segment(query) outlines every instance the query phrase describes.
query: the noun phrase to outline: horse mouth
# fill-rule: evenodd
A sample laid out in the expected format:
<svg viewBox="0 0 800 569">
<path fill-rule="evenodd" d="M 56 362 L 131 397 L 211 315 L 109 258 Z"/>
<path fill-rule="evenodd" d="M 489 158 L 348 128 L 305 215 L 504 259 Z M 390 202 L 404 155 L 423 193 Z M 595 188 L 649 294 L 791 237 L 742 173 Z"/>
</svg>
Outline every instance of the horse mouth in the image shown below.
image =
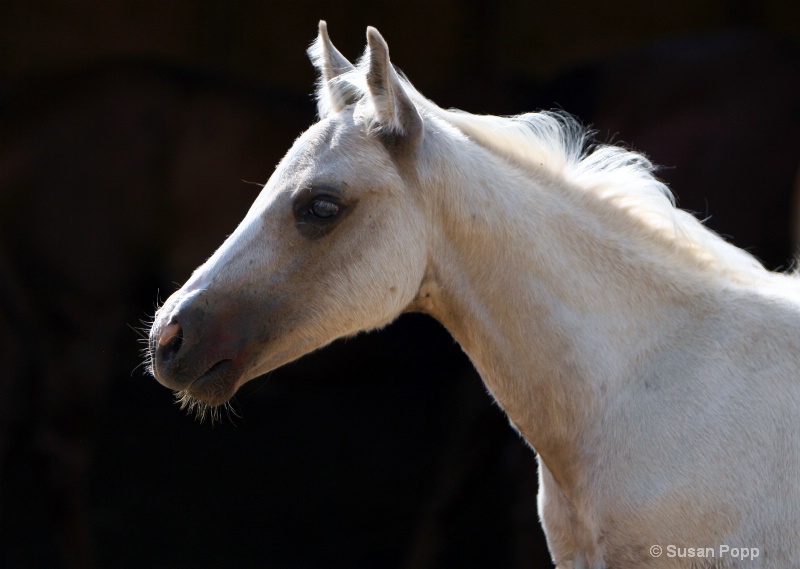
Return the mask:
<svg viewBox="0 0 800 569">
<path fill-rule="evenodd" d="M 211 381 L 212 382 L 221 375 L 224 375 L 227 370 L 229 370 L 233 363 L 231 359 L 223 359 L 212 366 L 196 380 L 190 385 L 189 389 L 196 388 L 201 388 Z"/>
<path fill-rule="evenodd" d="M 179 393 L 181 400 L 192 400 L 213 407 L 226 403 L 235 393 L 238 375 L 233 359 L 224 359 L 214 364 L 184 390 Z"/>
</svg>

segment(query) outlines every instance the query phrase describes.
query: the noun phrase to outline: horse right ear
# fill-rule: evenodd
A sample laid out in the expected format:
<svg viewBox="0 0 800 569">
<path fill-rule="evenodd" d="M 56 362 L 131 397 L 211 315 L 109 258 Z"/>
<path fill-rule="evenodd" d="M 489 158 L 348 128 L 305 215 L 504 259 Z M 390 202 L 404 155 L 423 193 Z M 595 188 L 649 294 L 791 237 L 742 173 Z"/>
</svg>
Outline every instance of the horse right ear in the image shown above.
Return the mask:
<svg viewBox="0 0 800 569">
<path fill-rule="evenodd" d="M 307 52 L 313 64 L 319 72 L 319 76 L 316 94 L 319 117 L 323 118 L 329 114 L 338 112 L 356 101 L 357 97 L 356 88 L 348 82 L 335 80 L 341 75 L 354 70 L 353 64 L 342 55 L 334 46 L 329 38 L 326 22 L 322 19 L 319 23 L 319 31 L 318 36 Z"/>
<path fill-rule="evenodd" d="M 423 130 L 423 123 L 420 115 L 390 60 L 388 45 L 377 29 L 370 26 L 367 30 L 368 49 L 368 67 L 366 75 L 367 88 L 374 106 L 376 124 L 380 126 L 387 139 L 394 144 L 402 143 L 407 146 L 416 146 L 422 138 Z"/>
</svg>

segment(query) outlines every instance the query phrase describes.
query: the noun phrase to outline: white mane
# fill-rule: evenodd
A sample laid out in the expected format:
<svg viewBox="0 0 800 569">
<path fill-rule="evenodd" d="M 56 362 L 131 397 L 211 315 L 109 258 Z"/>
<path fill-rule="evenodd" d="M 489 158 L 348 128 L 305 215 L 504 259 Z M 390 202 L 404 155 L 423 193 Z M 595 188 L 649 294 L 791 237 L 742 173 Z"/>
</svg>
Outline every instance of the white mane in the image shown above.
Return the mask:
<svg viewBox="0 0 800 569">
<path fill-rule="evenodd" d="M 671 243 L 676 250 L 684 251 L 705 266 L 714 266 L 721 272 L 750 280 L 767 278 L 770 274 L 755 257 L 729 243 L 705 226 L 691 214 L 675 207 L 675 200 L 668 187 L 654 176 L 654 166 L 644 155 L 619 146 L 591 144 L 592 132 L 582 126 L 578 120 L 564 112 L 539 112 L 507 117 L 474 114 L 454 109 L 443 109 L 422 95 L 403 77 L 401 83 L 421 113 L 444 121 L 483 147 L 521 167 L 547 171 L 598 195 L 635 216 Z M 365 75 L 369 65 L 367 52 L 353 70 L 331 81 L 342 90 L 343 84 L 357 98 L 364 98 L 367 92 Z M 322 99 L 330 90 L 320 91 Z"/>
<path fill-rule="evenodd" d="M 748 253 L 734 246 L 706 227 L 690 213 L 676 208 L 674 198 L 668 187 L 655 177 L 653 165 L 644 155 L 621 147 L 608 145 L 590 145 L 591 133 L 574 118 L 564 113 L 538 112 L 509 117 L 481 116 L 455 110 L 443 110 L 414 91 L 414 101 L 430 113 L 446 121 L 483 146 L 523 166 L 547 170 L 623 208 L 669 239 L 678 249 L 690 252 L 705 264 L 710 263 L 727 272 L 743 273 L 756 278 L 767 274 L 760 262 Z"/>
</svg>

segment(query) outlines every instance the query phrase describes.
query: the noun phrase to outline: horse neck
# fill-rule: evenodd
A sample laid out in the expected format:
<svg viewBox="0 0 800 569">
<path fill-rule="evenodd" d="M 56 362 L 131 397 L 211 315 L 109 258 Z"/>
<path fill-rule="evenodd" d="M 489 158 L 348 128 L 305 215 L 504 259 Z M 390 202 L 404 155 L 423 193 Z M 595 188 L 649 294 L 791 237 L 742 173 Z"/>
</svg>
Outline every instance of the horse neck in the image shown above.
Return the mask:
<svg viewBox="0 0 800 569">
<path fill-rule="evenodd" d="M 426 191 L 435 220 L 429 275 L 423 287 L 418 307 L 443 322 L 470 357 L 487 386 L 523 436 L 531 443 L 557 478 L 570 479 L 578 466 L 579 444 L 592 429 L 607 398 L 634 381 L 646 355 L 660 349 L 688 325 L 702 295 L 697 283 L 664 263 L 654 242 L 652 249 L 630 240 L 636 224 L 627 213 L 554 176 L 531 174 L 508 166 L 505 162 L 465 141 L 461 143 L 468 159 L 452 157 Z"/>
</svg>

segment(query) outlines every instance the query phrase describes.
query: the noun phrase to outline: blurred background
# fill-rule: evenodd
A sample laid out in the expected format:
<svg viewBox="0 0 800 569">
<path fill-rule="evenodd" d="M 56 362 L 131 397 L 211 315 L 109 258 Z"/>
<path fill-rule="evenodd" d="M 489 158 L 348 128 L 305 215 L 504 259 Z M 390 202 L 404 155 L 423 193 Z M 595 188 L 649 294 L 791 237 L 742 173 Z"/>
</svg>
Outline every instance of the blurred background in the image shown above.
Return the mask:
<svg viewBox="0 0 800 569">
<path fill-rule="evenodd" d="M 564 108 L 595 128 L 601 141 L 622 142 L 651 156 L 685 207 L 775 269 L 790 269 L 797 242 L 796 218 L 800 140 L 800 4 L 796 0 L 542 1 L 479 0 L 276 2 L 249 0 L 0 0 L 0 568 L 496 568 L 551 567 L 536 511 L 535 455 L 515 434 L 446 330 L 425 316 L 405 316 L 384 331 L 340 342 L 245 386 L 233 401 L 237 415 L 212 426 L 185 415 L 140 364 L 141 329 L 154 310 L 232 231 L 294 138 L 314 120 L 313 70 L 304 53 L 321 17 L 327 20 L 334 44 L 353 60 L 363 51 L 366 25 L 378 26 L 390 45 L 393 60 L 420 90 L 441 105 L 479 113 L 512 114 L 544 108 Z"/>
</svg>

